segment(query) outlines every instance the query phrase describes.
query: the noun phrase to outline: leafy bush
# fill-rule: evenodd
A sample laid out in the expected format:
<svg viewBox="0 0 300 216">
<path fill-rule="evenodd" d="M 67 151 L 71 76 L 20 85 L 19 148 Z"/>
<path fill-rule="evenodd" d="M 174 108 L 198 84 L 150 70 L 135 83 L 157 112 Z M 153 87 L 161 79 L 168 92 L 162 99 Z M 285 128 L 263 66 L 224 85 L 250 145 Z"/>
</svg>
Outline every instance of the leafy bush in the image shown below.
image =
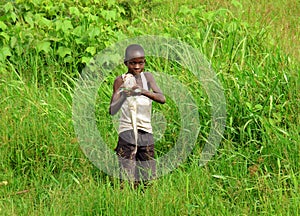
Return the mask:
<svg viewBox="0 0 300 216">
<path fill-rule="evenodd" d="M 26 1 L 8 2 L 2 6 L 0 10 L 1 18 L 0 24 L 1 46 L 1 51 L 0 60 L 2 69 L 12 70 L 27 80 L 38 83 L 39 85 L 50 84 L 66 81 L 66 76 L 75 78 L 84 66 L 96 53 L 117 40 L 125 37 L 124 30 L 129 23 L 130 19 L 134 19 L 137 14 L 130 12 L 131 4 L 124 2 L 117 3 L 116 1 L 59 1 L 59 2 L 47 0 L 42 1 L 38 0 Z M 11 67 L 6 66 L 8 60 Z"/>
</svg>

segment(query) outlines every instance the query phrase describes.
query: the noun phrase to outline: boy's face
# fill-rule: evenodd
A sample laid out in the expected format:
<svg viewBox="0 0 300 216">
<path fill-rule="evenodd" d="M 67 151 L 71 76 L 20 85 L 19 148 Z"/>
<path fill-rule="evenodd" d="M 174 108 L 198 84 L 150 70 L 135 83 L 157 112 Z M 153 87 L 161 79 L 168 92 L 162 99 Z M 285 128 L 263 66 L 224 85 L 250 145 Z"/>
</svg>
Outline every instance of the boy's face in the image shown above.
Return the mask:
<svg viewBox="0 0 300 216">
<path fill-rule="evenodd" d="M 143 57 L 138 57 L 140 58 L 135 58 L 131 59 L 125 63 L 128 69 L 128 72 L 134 75 L 136 75 L 140 73 L 144 70 L 145 62 L 145 58 Z"/>
</svg>

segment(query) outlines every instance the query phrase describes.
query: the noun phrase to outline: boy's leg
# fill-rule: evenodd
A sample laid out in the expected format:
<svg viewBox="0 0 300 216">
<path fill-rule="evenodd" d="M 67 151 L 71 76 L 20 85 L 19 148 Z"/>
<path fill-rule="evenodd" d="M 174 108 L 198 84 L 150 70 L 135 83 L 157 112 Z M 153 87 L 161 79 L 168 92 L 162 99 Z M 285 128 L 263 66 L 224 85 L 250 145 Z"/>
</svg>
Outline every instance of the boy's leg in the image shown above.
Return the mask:
<svg viewBox="0 0 300 216">
<path fill-rule="evenodd" d="M 152 145 L 140 146 L 139 145 L 138 149 L 136 157 L 137 162 L 136 163 L 138 178 L 139 181 L 146 181 L 155 178 L 156 174 L 156 164 L 154 158 L 154 144 L 150 144 Z"/>
<path fill-rule="evenodd" d="M 116 150 L 118 157 L 120 169 L 120 179 L 125 180 L 134 181 L 136 178 L 136 171 L 135 173 L 136 167 L 136 155 L 133 155 L 133 154 L 135 147 L 133 144 L 128 143 L 123 139 L 120 137 L 119 136 L 118 144 Z"/>
</svg>

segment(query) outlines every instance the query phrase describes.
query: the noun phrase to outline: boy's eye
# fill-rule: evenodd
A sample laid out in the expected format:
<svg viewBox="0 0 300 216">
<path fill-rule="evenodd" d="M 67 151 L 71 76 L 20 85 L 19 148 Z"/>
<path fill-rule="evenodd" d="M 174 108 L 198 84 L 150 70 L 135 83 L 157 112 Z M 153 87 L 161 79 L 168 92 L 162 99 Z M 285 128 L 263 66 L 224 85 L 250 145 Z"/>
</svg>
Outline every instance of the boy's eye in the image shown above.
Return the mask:
<svg viewBox="0 0 300 216">
<path fill-rule="evenodd" d="M 145 61 L 136 62 L 134 61 L 130 61 L 129 64 L 132 65 L 136 65 L 137 64 L 141 65 L 145 64 Z"/>
</svg>

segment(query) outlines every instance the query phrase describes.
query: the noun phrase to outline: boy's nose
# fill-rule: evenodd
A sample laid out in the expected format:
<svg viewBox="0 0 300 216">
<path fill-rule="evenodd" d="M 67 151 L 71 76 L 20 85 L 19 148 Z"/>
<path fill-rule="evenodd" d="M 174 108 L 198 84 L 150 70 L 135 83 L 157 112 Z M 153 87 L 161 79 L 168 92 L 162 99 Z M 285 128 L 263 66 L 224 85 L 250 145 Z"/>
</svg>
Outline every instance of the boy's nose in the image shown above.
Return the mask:
<svg viewBox="0 0 300 216">
<path fill-rule="evenodd" d="M 141 67 L 139 63 L 135 63 L 134 68 L 140 69 L 139 68 Z"/>
</svg>

